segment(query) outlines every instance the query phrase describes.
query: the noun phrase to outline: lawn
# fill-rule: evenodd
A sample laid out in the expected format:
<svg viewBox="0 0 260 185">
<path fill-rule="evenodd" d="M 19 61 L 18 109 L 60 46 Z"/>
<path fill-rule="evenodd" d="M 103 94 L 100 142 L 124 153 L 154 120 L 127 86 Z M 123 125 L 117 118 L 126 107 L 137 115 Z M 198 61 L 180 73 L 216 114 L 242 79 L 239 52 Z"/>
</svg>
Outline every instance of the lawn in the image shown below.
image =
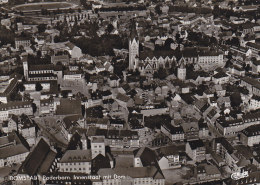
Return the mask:
<svg viewBox="0 0 260 185">
<path fill-rule="evenodd" d="M 14 7 L 15 10 L 20 11 L 40 11 L 42 9 L 48 9 L 46 10 L 57 9 L 70 8 L 74 7 L 74 5 L 70 3 L 66 2 L 46 2 L 44 3 L 31 3 L 15 6 L 17 7 Z"/>
</svg>

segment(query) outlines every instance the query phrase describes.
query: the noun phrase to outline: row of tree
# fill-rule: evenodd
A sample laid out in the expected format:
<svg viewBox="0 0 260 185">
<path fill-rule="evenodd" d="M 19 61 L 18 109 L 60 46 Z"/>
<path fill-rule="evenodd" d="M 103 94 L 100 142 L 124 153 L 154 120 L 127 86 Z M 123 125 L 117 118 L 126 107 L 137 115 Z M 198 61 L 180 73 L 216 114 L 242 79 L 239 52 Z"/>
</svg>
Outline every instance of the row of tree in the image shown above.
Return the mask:
<svg viewBox="0 0 260 185">
<path fill-rule="evenodd" d="M 115 35 L 109 35 L 105 34 L 100 37 L 97 36 L 97 37 L 90 38 L 82 37 L 81 38 L 72 40 L 73 43 L 77 46 L 81 48 L 83 53 L 92 55 L 93 56 L 101 56 L 108 55 L 113 56 L 114 54 L 113 48 L 120 49 L 126 48 L 128 47 L 126 39 L 119 37 L 121 36 Z"/>
</svg>

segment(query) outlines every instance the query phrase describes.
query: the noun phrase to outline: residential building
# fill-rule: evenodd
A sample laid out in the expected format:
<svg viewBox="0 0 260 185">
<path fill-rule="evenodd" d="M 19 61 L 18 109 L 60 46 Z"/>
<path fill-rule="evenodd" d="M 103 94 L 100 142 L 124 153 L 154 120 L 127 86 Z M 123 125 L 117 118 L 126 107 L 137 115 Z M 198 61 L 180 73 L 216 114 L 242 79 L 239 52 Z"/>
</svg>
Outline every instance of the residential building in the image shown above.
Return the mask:
<svg viewBox="0 0 260 185">
<path fill-rule="evenodd" d="M 260 107 L 260 97 L 255 95 L 253 95 L 249 101 L 249 109 L 254 110 L 259 109 Z"/>
<path fill-rule="evenodd" d="M 91 154 L 91 150 L 67 150 L 60 160 L 57 164 L 57 166 L 60 172 L 68 172 L 79 173 L 90 174 L 91 172 L 91 158 L 92 160 Z"/>
<path fill-rule="evenodd" d="M 260 125 L 252 125 L 241 131 L 240 138 L 240 140 L 244 145 L 252 147 L 253 145 L 260 144 Z"/>
<path fill-rule="evenodd" d="M 21 135 L 25 138 L 29 145 L 30 146 L 34 145 L 36 143 L 36 139 L 38 127 L 35 122 L 26 115 L 24 114 L 22 114 L 19 118 L 18 126 L 18 130 Z"/>
<path fill-rule="evenodd" d="M 20 49 L 21 46 L 24 48 L 30 47 L 31 43 L 31 42 L 29 38 L 15 38 L 15 47 L 16 49 Z"/>
<path fill-rule="evenodd" d="M 92 137 L 91 140 L 91 149 L 92 159 L 94 159 L 97 155 L 102 154 L 104 157 L 105 155 L 105 137 L 100 136 L 98 137 Z"/>
<path fill-rule="evenodd" d="M 173 126 L 170 124 L 162 124 L 161 127 L 161 132 L 167 136 L 173 141 L 179 141 L 177 140 L 183 141 L 185 137 L 184 131 L 182 127 L 177 127 Z"/>
<path fill-rule="evenodd" d="M 188 141 L 186 144 L 186 152 L 189 157 L 194 161 L 199 162 L 206 159 L 206 149 L 204 144 L 202 140 L 198 139 L 200 140 L 196 140 Z"/>
<path fill-rule="evenodd" d="M 14 115 L 10 115 L 8 119 L 9 120 L 3 121 L 2 126 L 2 128 L 3 132 L 8 133 L 12 132 L 13 131 L 17 131 L 18 129 L 18 116 Z"/>
<path fill-rule="evenodd" d="M 101 136 L 105 136 L 105 146 L 109 146 L 112 148 L 135 148 L 139 147 L 140 143 L 139 136 L 137 131 L 126 130 L 108 129 L 102 129 L 94 127 L 90 127 L 88 130 L 87 136 L 90 138 L 92 137 Z"/>
<path fill-rule="evenodd" d="M 259 73 L 260 71 L 260 60 L 252 60 L 252 64 L 251 65 L 253 74 L 254 73 Z"/>
<path fill-rule="evenodd" d="M 179 145 L 181 146 L 174 145 L 170 145 L 172 146 L 168 146 L 162 147 L 156 150 L 158 154 L 158 163 L 160 167 L 160 169 L 164 170 L 165 169 L 170 169 L 179 168 L 182 166 L 180 165 L 185 165 L 187 161 L 186 162 L 185 149 L 185 145 Z"/>
<path fill-rule="evenodd" d="M 157 159 L 158 159 L 155 151 L 147 147 L 143 147 L 138 149 L 137 149 L 133 151 L 134 157 L 133 162 L 133 166 L 136 167 L 141 167 L 154 166 L 158 166 L 158 164 Z"/>
<path fill-rule="evenodd" d="M 8 135 L 9 136 L 0 137 L 0 167 L 8 166 L 12 166 L 14 163 L 19 164 L 20 164 L 25 160 L 28 155 L 30 151 L 30 148 L 28 144 L 21 135 L 16 132 L 13 132 Z"/>
<path fill-rule="evenodd" d="M 9 116 L 9 115 L 13 114 L 18 116 L 19 115 L 25 114 L 28 115 L 33 115 L 32 102 L 28 101 L 15 101 L 13 102 L 9 102 L 5 104 L 0 104 L 0 122 L 6 120 L 8 120 Z"/>
</svg>

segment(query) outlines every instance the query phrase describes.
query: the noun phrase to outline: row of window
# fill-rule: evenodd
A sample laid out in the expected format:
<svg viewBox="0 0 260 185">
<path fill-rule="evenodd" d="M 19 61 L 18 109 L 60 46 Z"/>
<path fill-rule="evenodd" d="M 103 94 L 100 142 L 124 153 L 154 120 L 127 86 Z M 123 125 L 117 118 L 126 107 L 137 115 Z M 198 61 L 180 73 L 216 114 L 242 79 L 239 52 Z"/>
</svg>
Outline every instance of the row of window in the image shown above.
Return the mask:
<svg viewBox="0 0 260 185">
<path fill-rule="evenodd" d="M 29 74 L 44 74 L 53 73 L 53 70 L 42 70 L 38 71 L 29 71 Z"/>
</svg>

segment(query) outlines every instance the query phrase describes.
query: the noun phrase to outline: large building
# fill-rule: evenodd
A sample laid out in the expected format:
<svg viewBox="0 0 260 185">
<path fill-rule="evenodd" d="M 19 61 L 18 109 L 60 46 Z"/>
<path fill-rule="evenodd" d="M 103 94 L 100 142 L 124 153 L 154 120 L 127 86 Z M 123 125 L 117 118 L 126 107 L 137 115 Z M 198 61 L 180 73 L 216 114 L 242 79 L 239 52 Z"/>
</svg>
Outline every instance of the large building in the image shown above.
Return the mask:
<svg viewBox="0 0 260 185">
<path fill-rule="evenodd" d="M 28 101 L 16 101 L 14 102 L 9 102 L 5 104 L 0 104 L 0 122 L 1 122 L 8 119 L 11 114 L 18 115 L 26 114 L 27 115 L 33 115 L 33 113 L 32 102 Z"/>
<path fill-rule="evenodd" d="M 58 167 L 60 172 L 66 172 L 81 173 L 90 174 L 91 170 L 91 151 L 89 150 L 67 150 L 59 162 L 57 163 L 57 167 Z"/>
<path fill-rule="evenodd" d="M 58 65 L 49 64 L 43 65 L 28 65 L 28 62 L 25 60 L 23 63 L 23 67 L 25 79 L 29 81 L 38 81 L 57 80 L 62 80 L 62 67 Z"/>
<path fill-rule="evenodd" d="M 20 47 L 21 47 L 25 48 L 30 47 L 31 43 L 30 39 L 26 38 L 15 38 L 15 47 L 16 49 L 20 49 Z"/>
<path fill-rule="evenodd" d="M 232 137 L 237 136 L 238 133 L 243 130 L 250 126 L 255 125 L 259 125 L 260 123 L 260 113 L 258 112 L 254 112 L 256 113 L 248 113 L 243 115 L 242 118 L 238 119 L 228 120 L 223 119 L 223 117 L 217 119 L 216 124 L 216 129 L 225 137 Z"/>
<path fill-rule="evenodd" d="M 186 152 L 189 157 L 194 161 L 198 162 L 206 159 L 206 149 L 204 144 L 202 140 L 193 140 L 186 143 Z"/>
<path fill-rule="evenodd" d="M 224 56 L 223 54 L 218 52 L 206 51 L 207 52 L 200 53 L 198 57 L 198 66 L 205 70 L 209 70 L 213 68 L 222 67 L 224 67 Z"/>
<path fill-rule="evenodd" d="M 13 132 L 8 135 L 9 136 L 0 137 L 0 167 L 9 166 L 10 166 L 15 163 L 17 163 L 18 164 L 23 162 L 26 158 L 30 151 L 30 149 L 28 143 L 27 143 L 22 136 L 15 132 Z"/>
<path fill-rule="evenodd" d="M 248 146 L 252 146 L 260 143 L 260 125 L 253 125 L 249 127 L 248 127 L 241 132 L 240 136 L 240 140 L 244 145 Z"/>
<path fill-rule="evenodd" d="M 136 29 L 134 28 L 131 32 L 129 42 L 129 70 L 135 71 L 136 70 L 140 71 L 141 74 L 146 75 L 152 74 L 160 69 L 160 68 L 169 69 L 173 66 L 173 63 L 177 64 L 183 59 L 185 60 L 185 64 L 190 63 L 194 64 L 196 69 L 201 69 L 206 71 L 215 69 L 219 67 L 224 67 L 225 63 L 224 60 L 224 56 L 222 52 L 218 51 L 212 51 L 211 49 L 202 47 L 196 48 L 195 47 L 191 48 L 184 48 L 182 52 L 178 52 L 171 50 L 145 50 L 139 53 L 139 42 Z M 186 77 L 186 73 L 184 69 L 178 71 L 179 77 L 184 78 Z M 177 58 L 181 58 L 179 62 L 177 62 Z"/>
<path fill-rule="evenodd" d="M 249 77 L 241 77 L 241 86 L 243 86 L 247 88 L 249 92 L 253 94 L 253 95 L 260 96 L 260 82 L 257 80 L 253 78 Z"/>
</svg>

